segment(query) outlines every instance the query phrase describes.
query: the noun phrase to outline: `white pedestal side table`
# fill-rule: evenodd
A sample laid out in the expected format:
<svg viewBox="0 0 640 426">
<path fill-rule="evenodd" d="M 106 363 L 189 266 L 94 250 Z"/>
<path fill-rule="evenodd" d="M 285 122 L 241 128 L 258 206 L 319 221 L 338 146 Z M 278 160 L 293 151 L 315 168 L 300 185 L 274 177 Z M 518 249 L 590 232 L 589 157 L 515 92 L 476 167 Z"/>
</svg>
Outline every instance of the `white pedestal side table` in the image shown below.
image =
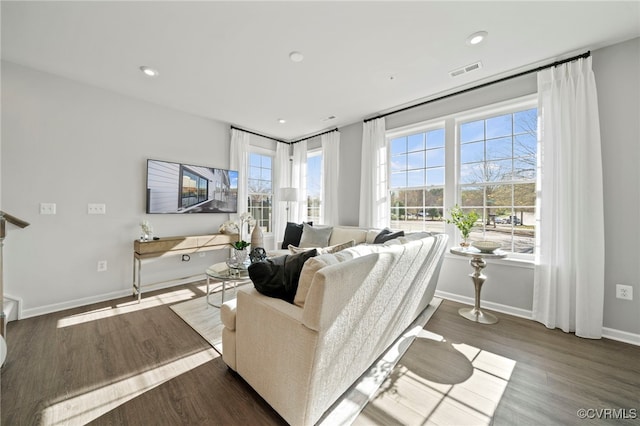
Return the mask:
<svg viewBox="0 0 640 426">
<path fill-rule="evenodd" d="M 481 272 L 486 266 L 486 259 L 501 259 L 507 256 L 505 252 L 497 250 L 492 253 L 488 253 L 482 252 L 474 248 L 455 247 L 450 249 L 451 253 L 457 255 L 471 258 L 469 264 L 474 268 L 474 272 L 468 275 L 474 284 L 475 292 L 475 303 L 473 308 L 463 308 L 459 309 L 459 314 L 465 318 L 478 323 L 485 324 L 494 324 L 498 322 L 498 318 L 494 315 L 490 313 L 482 311 L 480 307 L 480 302 L 481 288 L 487 277 Z"/>
</svg>

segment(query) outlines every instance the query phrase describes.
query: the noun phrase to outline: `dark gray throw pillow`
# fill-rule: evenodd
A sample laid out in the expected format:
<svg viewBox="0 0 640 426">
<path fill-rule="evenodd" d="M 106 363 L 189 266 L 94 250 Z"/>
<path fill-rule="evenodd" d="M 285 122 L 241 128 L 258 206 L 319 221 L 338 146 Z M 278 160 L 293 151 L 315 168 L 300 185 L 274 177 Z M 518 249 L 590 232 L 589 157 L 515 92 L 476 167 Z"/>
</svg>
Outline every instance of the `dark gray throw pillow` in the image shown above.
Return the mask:
<svg viewBox="0 0 640 426">
<path fill-rule="evenodd" d="M 294 246 L 299 246 L 303 231 L 303 224 L 298 224 L 290 222 L 287 222 L 284 235 L 283 242 L 281 248 L 286 250 L 290 244 Z M 312 227 L 313 222 L 305 222 Z"/>
<path fill-rule="evenodd" d="M 317 255 L 317 250 L 313 249 L 293 255 L 286 255 L 269 259 L 265 261 L 251 264 L 248 268 L 249 276 L 258 292 L 267 296 L 282 299 L 292 304 L 298 287 L 301 270 L 306 260 Z"/>
<path fill-rule="evenodd" d="M 404 231 L 401 231 L 393 232 L 387 228 L 385 228 L 376 236 L 374 240 L 374 244 L 382 244 L 387 241 L 390 240 L 400 237 L 401 237 L 405 236 Z"/>
</svg>

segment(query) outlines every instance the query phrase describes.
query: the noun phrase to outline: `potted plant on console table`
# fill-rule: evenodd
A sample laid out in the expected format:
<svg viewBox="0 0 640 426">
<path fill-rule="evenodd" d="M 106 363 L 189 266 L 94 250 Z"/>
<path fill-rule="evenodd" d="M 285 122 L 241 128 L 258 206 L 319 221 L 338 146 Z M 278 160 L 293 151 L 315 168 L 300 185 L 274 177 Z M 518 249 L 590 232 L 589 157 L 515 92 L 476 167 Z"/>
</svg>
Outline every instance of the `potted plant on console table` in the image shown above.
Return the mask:
<svg viewBox="0 0 640 426">
<path fill-rule="evenodd" d="M 469 235 L 472 228 L 479 217 L 475 210 L 468 213 L 464 213 L 464 212 L 457 204 L 449 211 L 451 218 L 446 220 L 447 223 L 453 223 L 457 227 L 460 232 L 463 240 L 459 243 L 461 247 L 467 247 L 471 244 L 468 241 Z"/>
</svg>

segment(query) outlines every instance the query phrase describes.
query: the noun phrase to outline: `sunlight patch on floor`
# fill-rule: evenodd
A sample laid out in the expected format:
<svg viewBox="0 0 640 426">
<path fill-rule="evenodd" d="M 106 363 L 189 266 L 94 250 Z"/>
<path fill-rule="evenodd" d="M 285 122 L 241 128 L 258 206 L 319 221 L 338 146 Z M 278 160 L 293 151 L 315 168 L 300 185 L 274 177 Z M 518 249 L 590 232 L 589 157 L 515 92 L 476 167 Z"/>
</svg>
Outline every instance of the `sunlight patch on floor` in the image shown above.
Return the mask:
<svg viewBox="0 0 640 426">
<path fill-rule="evenodd" d="M 471 363 L 470 376 L 461 382 L 433 381 L 399 363 L 394 380 L 371 402 L 372 408 L 370 417 L 362 418 L 360 424 L 385 424 L 390 422 L 406 425 L 489 425 L 507 386 L 516 363 L 514 360 L 461 343 L 450 345 Z M 446 339 L 434 333 L 422 330 L 417 338 L 429 339 L 446 344 Z M 448 377 L 445 366 L 439 376 Z"/>
<path fill-rule="evenodd" d="M 67 399 L 52 405 L 43 410 L 42 417 L 42 424 L 51 425 L 84 425 L 96 419 L 106 413 L 148 391 L 174 378 L 218 357 L 218 353 L 213 348 L 196 353 L 147 371 Z"/>
<path fill-rule="evenodd" d="M 153 308 L 158 306 L 186 300 L 193 298 L 196 294 L 192 290 L 186 289 L 182 289 L 154 296 L 145 297 L 138 303 L 137 299 L 126 302 L 113 306 L 98 309 L 73 315 L 63 318 L 58 321 L 57 328 L 62 328 L 116 316 L 145 309 Z"/>
</svg>

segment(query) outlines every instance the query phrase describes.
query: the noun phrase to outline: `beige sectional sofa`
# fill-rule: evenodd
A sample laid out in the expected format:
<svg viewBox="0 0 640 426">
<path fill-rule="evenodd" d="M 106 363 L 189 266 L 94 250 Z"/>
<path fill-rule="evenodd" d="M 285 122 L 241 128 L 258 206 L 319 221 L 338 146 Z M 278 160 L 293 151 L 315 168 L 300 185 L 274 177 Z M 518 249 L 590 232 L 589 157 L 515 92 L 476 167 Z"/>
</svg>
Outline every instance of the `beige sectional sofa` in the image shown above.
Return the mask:
<svg viewBox="0 0 640 426">
<path fill-rule="evenodd" d="M 390 241 L 382 245 L 366 244 L 368 231 L 351 228 L 341 235 L 338 231 L 334 244 L 356 239 L 361 244 L 334 254 L 324 254 L 307 260 L 303 267 L 294 304 L 260 294 L 253 288 L 240 289 L 236 299 L 222 305 L 221 314 L 223 325 L 223 360 L 263 397 L 287 422 L 293 425 L 312 425 L 374 362 L 402 333 L 427 306 L 432 299 L 447 243 L 447 235 L 416 234 Z"/>
</svg>

